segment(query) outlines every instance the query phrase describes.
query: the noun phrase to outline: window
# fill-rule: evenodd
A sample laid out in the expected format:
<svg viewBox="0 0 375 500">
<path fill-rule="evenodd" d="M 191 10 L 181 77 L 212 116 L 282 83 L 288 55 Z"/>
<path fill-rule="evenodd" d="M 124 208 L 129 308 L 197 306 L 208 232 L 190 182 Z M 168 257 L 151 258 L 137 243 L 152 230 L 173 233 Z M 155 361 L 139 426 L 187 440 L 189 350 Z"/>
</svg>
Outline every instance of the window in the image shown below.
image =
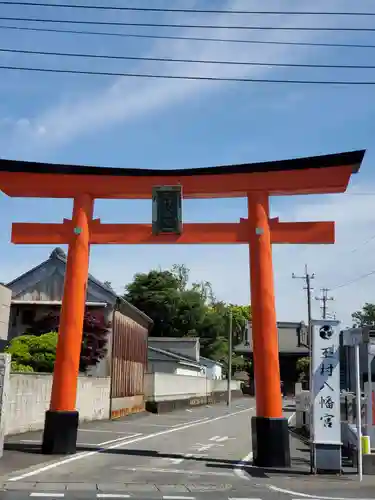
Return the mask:
<svg viewBox="0 0 375 500">
<path fill-rule="evenodd" d="M 30 325 L 34 322 L 35 318 L 35 310 L 31 309 L 27 309 L 23 311 L 22 312 L 22 323 L 26 325 Z"/>
</svg>

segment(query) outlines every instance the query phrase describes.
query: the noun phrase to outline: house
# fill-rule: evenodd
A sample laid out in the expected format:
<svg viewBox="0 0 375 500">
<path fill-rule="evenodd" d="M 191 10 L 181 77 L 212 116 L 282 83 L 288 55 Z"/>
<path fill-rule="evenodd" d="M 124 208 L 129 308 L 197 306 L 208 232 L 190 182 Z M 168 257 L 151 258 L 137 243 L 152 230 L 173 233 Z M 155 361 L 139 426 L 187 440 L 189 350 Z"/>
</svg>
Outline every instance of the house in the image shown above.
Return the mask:
<svg viewBox="0 0 375 500">
<path fill-rule="evenodd" d="M 302 323 L 296 322 L 277 322 L 278 329 L 279 351 L 280 375 L 287 392 L 294 393 L 294 385 L 298 378 L 298 374 L 296 368 L 296 364 L 298 359 L 309 355 L 309 351 L 307 346 L 301 343 L 299 328 Z M 251 359 L 253 358 L 253 352 L 252 329 L 250 324 L 247 332 L 246 337 L 242 343 L 233 349 L 237 354 L 241 354 Z"/>
<path fill-rule="evenodd" d="M 200 356 L 200 363 L 204 366 L 206 367 L 206 374 L 207 378 L 214 380 L 219 380 L 223 379 L 223 364 L 217 361 L 216 361 Z"/>
<path fill-rule="evenodd" d="M 194 361 L 199 363 L 200 359 L 200 339 L 196 337 L 156 337 L 150 336 L 148 340 L 148 346 L 155 347 L 176 353 L 194 360 Z"/>
<path fill-rule="evenodd" d="M 200 342 L 199 338 L 191 337 L 148 337 L 149 361 L 148 371 L 157 372 L 162 372 L 198 376 L 206 376 L 206 368 L 204 364 L 200 362 Z"/>
<path fill-rule="evenodd" d="M 205 376 L 205 367 L 192 359 L 166 350 L 153 347 L 149 345 L 148 350 L 148 373 L 157 372 L 168 373 L 178 375 L 201 376 Z"/>
<path fill-rule="evenodd" d="M 200 355 L 200 339 L 195 337 L 149 337 L 148 341 L 149 349 L 151 348 L 161 350 L 166 354 L 177 356 L 184 362 L 186 367 L 188 366 L 186 363 L 190 363 L 191 369 L 194 364 L 197 370 L 197 375 L 202 375 L 214 380 L 222 379 L 223 365 L 216 361 L 211 360 Z M 164 371 L 163 364 L 161 360 L 157 366 L 153 360 L 155 355 L 155 351 L 152 355 L 149 351 L 149 363 L 153 362 L 154 371 Z M 185 368 L 183 372 L 180 366 L 176 372 L 187 374 Z"/>
<path fill-rule="evenodd" d="M 147 315 L 117 295 L 110 287 L 89 275 L 87 286 L 86 308 L 93 313 L 104 316 L 110 326 L 106 357 L 87 373 L 92 376 L 111 376 L 111 416 L 119 416 L 123 414 L 142 409 L 144 405 L 144 375 L 147 364 L 147 345 L 148 333 L 153 323 Z M 23 274 L 6 285 L 12 292 L 8 340 L 23 334 L 35 321 L 52 312 L 58 313 L 61 307 L 63 292 L 66 263 L 66 255 L 62 249 L 56 248 L 44 262 Z"/>
</svg>

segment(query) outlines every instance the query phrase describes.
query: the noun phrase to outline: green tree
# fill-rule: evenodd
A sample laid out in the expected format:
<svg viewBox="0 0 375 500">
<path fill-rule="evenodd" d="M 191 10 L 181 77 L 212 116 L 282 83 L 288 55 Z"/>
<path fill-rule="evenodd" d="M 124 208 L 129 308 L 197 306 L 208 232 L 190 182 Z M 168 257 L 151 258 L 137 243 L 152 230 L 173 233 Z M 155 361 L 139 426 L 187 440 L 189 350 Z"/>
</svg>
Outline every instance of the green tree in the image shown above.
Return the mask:
<svg viewBox="0 0 375 500">
<path fill-rule="evenodd" d="M 298 359 L 296 365 L 296 369 L 299 375 L 298 377 L 300 382 L 301 382 L 309 380 L 310 359 L 310 357 L 303 357 Z"/>
<path fill-rule="evenodd" d="M 126 288 L 125 299 L 151 317 L 154 322 L 152 335 L 168 337 L 199 336 L 202 356 L 224 362 L 228 359 L 229 310 L 232 310 L 233 322 L 233 345 L 240 343 L 243 339 L 245 329 L 250 316 L 248 306 L 227 305 L 223 302 L 216 300 L 211 283 L 204 281 L 193 283 L 189 288 L 189 270 L 186 266 L 176 264 L 169 270 L 155 269 L 148 272 L 136 274 L 133 280 Z M 235 367 L 247 366 L 243 359 L 234 357 Z"/>
<path fill-rule="evenodd" d="M 234 343 L 239 344 L 244 340 L 245 333 L 249 322 L 251 318 L 251 310 L 250 306 L 236 305 L 230 304 L 228 307 L 232 314 L 232 321 L 233 339 Z"/>
<path fill-rule="evenodd" d="M 174 264 L 171 270 L 172 274 L 176 277 L 180 291 L 185 291 L 188 285 L 190 272 L 188 268 L 185 265 L 181 264 Z"/>
<path fill-rule="evenodd" d="M 173 325 L 173 321 L 177 317 L 181 299 L 181 281 L 172 271 L 152 270 L 147 273 L 139 273 L 135 275 L 133 281 L 126 286 L 126 291 L 124 298 L 136 307 L 145 313 L 153 320 L 154 324 L 152 334 L 155 336 L 182 336 L 182 332 L 176 332 Z"/>
<path fill-rule="evenodd" d="M 216 300 L 211 283 L 207 281 L 200 281 L 202 282 L 197 282 L 193 283 L 192 288 L 193 290 L 197 291 L 200 295 L 203 301 L 208 304 L 213 304 L 217 301 Z"/>
<path fill-rule="evenodd" d="M 375 304 L 371 303 L 365 303 L 362 310 L 357 311 L 352 314 L 353 324 L 354 327 L 375 326 Z"/>
</svg>

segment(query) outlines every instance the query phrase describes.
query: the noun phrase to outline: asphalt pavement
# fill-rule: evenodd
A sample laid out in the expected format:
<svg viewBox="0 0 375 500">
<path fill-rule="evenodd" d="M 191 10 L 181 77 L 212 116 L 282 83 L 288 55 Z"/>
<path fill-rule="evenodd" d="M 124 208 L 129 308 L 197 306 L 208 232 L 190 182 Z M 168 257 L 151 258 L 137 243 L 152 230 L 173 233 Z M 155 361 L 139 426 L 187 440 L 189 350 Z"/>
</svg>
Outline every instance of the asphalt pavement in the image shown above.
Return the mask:
<svg viewBox="0 0 375 500">
<path fill-rule="evenodd" d="M 7 438 L 5 454 L 0 463 L 0 500 L 22 500 L 26 498 L 81 498 L 85 500 L 127 498 L 137 500 L 152 498 L 168 500 L 238 499 L 249 500 L 299 500 L 306 499 L 339 500 L 343 498 L 375 499 L 373 484 L 365 484 L 360 488 L 353 478 L 333 478 L 324 480 L 311 477 L 305 460 L 296 461 L 291 469 L 275 470 L 260 469 L 251 465 L 251 417 L 255 415 L 255 401 L 249 397 L 234 401 L 230 408 L 223 404 L 176 411 L 169 414 L 137 416 L 114 421 L 93 422 L 80 425 L 77 455 L 54 457 L 42 455 L 40 450 L 41 432 L 24 434 Z"/>
</svg>

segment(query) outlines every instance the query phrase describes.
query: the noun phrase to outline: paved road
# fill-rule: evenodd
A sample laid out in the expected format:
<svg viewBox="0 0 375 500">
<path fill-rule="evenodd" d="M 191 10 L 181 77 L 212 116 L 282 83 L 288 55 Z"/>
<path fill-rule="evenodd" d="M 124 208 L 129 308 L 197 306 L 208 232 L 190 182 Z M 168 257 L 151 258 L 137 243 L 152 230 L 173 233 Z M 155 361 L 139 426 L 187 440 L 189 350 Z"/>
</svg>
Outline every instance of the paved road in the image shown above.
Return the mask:
<svg viewBox="0 0 375 500">
<path fill-rule="evenodd" d="M 170 485 L 201 484 L 203 488 L 219 491 L 227 491 L 236 483 L 244 483 L 243 471 L 234 467 L 240 460 L 249 454 L 251 449 L 250 430 L 251 418 L 255 412 L 255 403 L 253 399 L 246 398 L 232 402 L 231 410 L 224 404 L 179 411 L 164 415 L 154 415 L 111 422 L 94 423 L 82 426 L 78 435 L 79 453 L 73 456 L 65 457 L 45 463 L 33 463 L 30 468 L 6 475 L 3 481 L 17 483 L 32 482 L 62 484 L 69 483 L 73 486 L 82 483 L 94 485 L 99 484 L 102 490 L 111 491 L 115 483 L 128 484 Z M 40 433 L 8 438 L 8 445 L 21 446 L 36 451 L 41 439 Z"/>
<path fill-rule="evenodd" d="M 234 401 L 230 409 L 224 404 L 179 411 L 164 415 L 153 415 L 124 419 L 113 422 L 95 422 L 80 426 L 78 437 L 79 452 L 74 456 L 54 458 L 40 455 L 41 433 L 31 433 L 9 438 L 5 454 L 0 464 L 0 482 L 6 491 L 0 492 L 0 500 L 20 500 L 37 497 L 54 499 L 61 498 L 79 498 L 90 500 L 98 498 L 131 498 L 135 500 L 150 498 L 169 500 L 239 499 L 282 500 L 361 498 L 375 498 L 373 485 L 359 491 L 352 479 L 345 482 L 335 479 L 329 482 L 309 477 L 306 465 L 295 465 L 294 469 L 280 471 L 259 469 L 246 464 L 246 459 L 250 460 L 251 440 L 250 426 L 252 417 L 255 413 L 255 400 L 248 398 Z M 18 471 L 7 469 L 9 464 L 18 464 Z"/>
</svg>

